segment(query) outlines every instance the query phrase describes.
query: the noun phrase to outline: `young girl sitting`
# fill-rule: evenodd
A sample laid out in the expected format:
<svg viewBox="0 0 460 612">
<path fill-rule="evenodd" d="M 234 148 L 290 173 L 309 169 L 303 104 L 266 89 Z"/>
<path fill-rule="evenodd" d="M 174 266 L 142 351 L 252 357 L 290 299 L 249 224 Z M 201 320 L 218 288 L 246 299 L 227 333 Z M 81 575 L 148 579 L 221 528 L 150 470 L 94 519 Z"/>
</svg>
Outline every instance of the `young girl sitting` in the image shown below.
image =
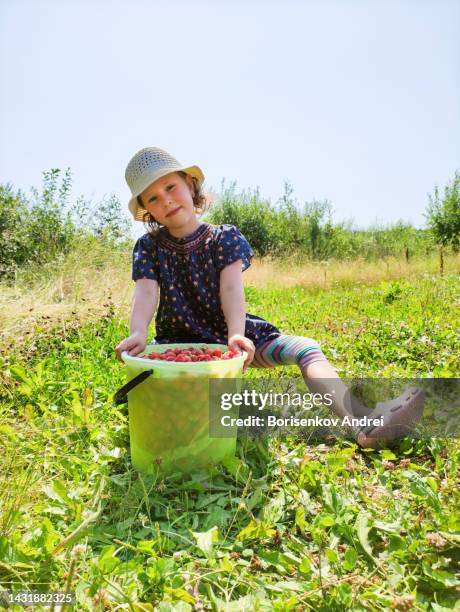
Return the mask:
<svg viewBox="0 0 460 612">
<path fill-rule="evenodd" d="M 125 177 L 132 194 L 128 207 L 135 220 L 147 222 L 149 232 L 138 239 L 134 247 L 132 280 L 136 281 L 130 325 L 130 335 L 116 347 L 117 359 L 124 350 L 134 356 L 145 350 L 148 336 L 148 327 L 160 301 L 156 319 L 156 343 L 184 343 L 197 342 L 227 344 L 230 349 L 248 353 L 244 367 L 270 368 L 282 365 L 297 364 L 307 385 L 312 392 L 331 393 L 333 398 L 332 410 L 340 417 L 358 418 L 365 416 L 376 418 L 383 416 L 384 425 L 353 430 L 360 446 L 376 448 L 385 441 L 402 435 L 408 426 L 419 420 L 423 411 L 424 396 L 421 390 L 412 388 L 395 400 L 379 404 L 372 412 L 352 396 L 322 352 L 317 342 L 307 337 L 286 335 L 262 318 L 246 313 L 242 272 L 249 267 L 253 253 L 246 239 L 235 226 L 227 224 L 216 226 L 200 221 L 196 214 L 205 211 L 206 199 L 201 191 L 205 176 L 198 166 L 184 167 L 168 153 L 158 148 L 148 147 L 137 152 L 127 166 Z"/>
</svg>

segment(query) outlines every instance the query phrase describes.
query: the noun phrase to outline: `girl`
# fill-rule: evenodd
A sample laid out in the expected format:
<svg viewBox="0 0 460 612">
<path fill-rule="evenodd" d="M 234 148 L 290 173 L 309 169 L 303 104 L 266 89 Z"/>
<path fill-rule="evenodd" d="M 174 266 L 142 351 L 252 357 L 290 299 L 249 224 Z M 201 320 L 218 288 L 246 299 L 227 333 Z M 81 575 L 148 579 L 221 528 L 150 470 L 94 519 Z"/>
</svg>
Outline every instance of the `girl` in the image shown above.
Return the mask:
<svg viewBox="0 0 460 612">
<path fill-rule="evenodd" d="M 331 393 L 334 398 L 332 408 L 339 417 L 383 417 L 384 426 L 353 429 L 354 435 L 361 446 L 375 448 L 384 441 L 401 436 L 407 427 L 421 418 L 424 400 L 423 393 L 420 389 L 409 390 L 395 400 L 380 404 L 371 412 L 352 396 L 322 352 L 317 342 L 307 337 L 286 335 L 262 318 L 246 313 L 242 273 L 249 266 L 253 252 L 245 238 L 235 226 L 226 224 L 216 226 L 200 221 L 196 214 L 205 211 L 207 201 L 201 191 L 205 176 L 198 166 L 184 167 L 167 152 L 158 148 L 148 147 L 137 152 L 127 166 L 125 177 L 132 194 L 128 207 L 135 220 L 147 222 L 149 232 L 138 239 L 134 247 L 132 279 L 136 282 L 131 314 L 130 335 L 115 348 L 118 360 L 124 350 L 135 356 L 146 348 L 149 324 L 156 310 L 159 296 L 160 300 L 156 321 L 156 343 L 180 343 L 199 342 L 227 344 L 231 350 L 248 352 L 244 370 L 248 367 L 269 368 L 280 365 L 297 364 L 309 389 L 316 393 Z"/>
</svg>

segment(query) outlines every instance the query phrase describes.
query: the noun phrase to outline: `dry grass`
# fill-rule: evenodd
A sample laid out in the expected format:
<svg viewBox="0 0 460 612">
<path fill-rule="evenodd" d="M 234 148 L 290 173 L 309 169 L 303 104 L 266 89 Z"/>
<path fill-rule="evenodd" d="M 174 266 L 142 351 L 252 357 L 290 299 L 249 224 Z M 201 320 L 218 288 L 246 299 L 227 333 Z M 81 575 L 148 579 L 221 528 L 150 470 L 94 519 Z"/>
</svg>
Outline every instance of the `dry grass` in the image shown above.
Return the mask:
<svg viewBox="0 0 460 612">
<path fill-rule="evenodd" d="M 134 285 L 131 279 L 131 252 L 108 250 L 95 241 L 91 244 L 83 244 L 58 263 L 21 270 L 12 284 L 0 283 L 0 323 L 3 339 L 10 342 L 38 323 L 57 323 L 77 319 L 82 322 L 97 319 L 106 308 L 108 303 L 112 304 L 117 317 L 128 319 Z M 355 261 L 351 262 L 312 262 L 255 260 L 244 275 L 245 285 L 259 288 L 303 286 L 309 288 L 329 288 L 337 284 L 346 285 L 359 281 L 372 283 L 429 273 L 439 274 L 439 260 L 437 254 L 429 257 L 409 262 L 392 258 L 376 262 Z M 444 268 L 446 273 L 458 273 L 460 269 L 460 255 L 445 255 Z"/>
<path fill-rule="evenodd" d="M 77 319 L 82 322 L 97 319 L 104 310 L 107 303 L 113 303 L 117 316 L 124 317 L 129 313 L 133 286 L 130 276 L 131 253 L 108 250 L 96 243 L 89 245 L 85 244 L 71 252 L 60 262 L 45 265 L 39 269 L 35 266 L 20 271 L 13 283 L 0 283 L 0 320 L 1 336 L 10 343 L 15 338 L 20 338 L 25 330 L 36 324 L 57 323 Z"/>
<path fill-rule="evenodd" d="M 245 284 L 258 288 L 287 287 L 302 286 L 308 288 L 329 288 L 335 285 L 351 285 L 356 282 L 374 283 L 412 277 L 424 274 L 439 274 L 439 255 L 435 253 L 424 258 L 411 260 L 408 264 L 404 258 L 387 258 L 373 262 L 358 259 L 351 261 L 310 262 L 300 263 L 298 259 L 281 262 L 266 260 L 255 260 L 245 274 Z M 444 271 L 451 274 L 460 273 L 460 253 L 456 255 L 444 255 Z"/>
</svg>

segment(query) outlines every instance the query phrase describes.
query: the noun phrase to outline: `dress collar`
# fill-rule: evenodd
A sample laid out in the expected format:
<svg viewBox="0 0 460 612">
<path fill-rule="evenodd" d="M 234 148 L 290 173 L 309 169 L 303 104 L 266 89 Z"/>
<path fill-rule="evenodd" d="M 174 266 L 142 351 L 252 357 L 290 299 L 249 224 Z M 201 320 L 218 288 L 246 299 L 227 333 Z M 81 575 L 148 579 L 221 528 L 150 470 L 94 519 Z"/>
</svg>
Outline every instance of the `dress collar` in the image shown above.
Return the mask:
<svg viewBox="0 0 460 612">
<path fill-rule="evenodd" d="M 160 230 L 160 236 L 165 239 L 171 242 L 179 244 L 186 244 L 196 239 L 204 233 L 209 226 L 209 224 L 204 222 L 199 225 L 195 231 L 188 235 L 180 238 L 174 237 L 168 230 L 165 226 L 162 226 Z"/>
<path fill-rule="evenodd" d="M 177 238 L 171 235 L 167 229 L 164 226 L 160 228 L 158 236 L 161 245 L 169 250 L 181 253 L 187 253 L 192 252 L 203 245 L 211 234 L 213 230 L 214 226 L 208 223 L 202 223 L 195 231 L 188 235 L 181 238 Z"/>
</svg>

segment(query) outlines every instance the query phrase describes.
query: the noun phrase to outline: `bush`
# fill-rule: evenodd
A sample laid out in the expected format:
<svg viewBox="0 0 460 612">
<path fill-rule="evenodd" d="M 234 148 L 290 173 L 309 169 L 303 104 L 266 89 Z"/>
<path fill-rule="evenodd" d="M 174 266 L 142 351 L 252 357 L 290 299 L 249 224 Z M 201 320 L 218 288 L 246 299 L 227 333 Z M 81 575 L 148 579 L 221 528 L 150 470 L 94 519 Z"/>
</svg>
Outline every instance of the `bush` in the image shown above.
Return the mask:
<svg viewBox="0 0 460 612">
<path fill-rule="evenodd" d="M 232 182 L 229 188 L 224 188 L 217 202 L 208 214 L 207 219 L 211 222 L 217 224 L 227 223 L 236 225 L 249 241 L 255 253 L 259 256 L 273 255 L 282 256 L 288 250 L 299 250 L 314 258 L 322 258 L 327 252 L 332 227 L 330 223 L 330 204 L 326 202 L 314 202 L 310 204 L 305 204 L 303 212 L 299 211 L 296 203 L 292 198 L 292 189 L 286 182 L 284 194 L 276 206 L 269 201 L 260 199 L 259 190 L 244 192 L 240 194 L 235 193 L 236 182 Z"/>
<path fill-rule="evenodd" d="M 0 277 L 7 275 L 12 273 L 16 267 L 24 264 L 27 259 L 27 251 L 28 239 L 24 225 L 29 213 L 23 194 L 19 191 L 15 193 L 11 185 L 0 185 Z"/>
<path fill-rule="evenodd" d="M 284 186 L 284 193 L 275 206 L 266 200 L 261 199 L 258 191 L 236 194 L 234 181 L 229 188 L 222 187 L 222 192 L 216 203 L 209 213 L 207 219 L 216 224 L 227 223 L 236 225 L 247 238 L 256 254 L 260 256 L 270 255 L 283 257 L 290 253 L 312 260 L 342 259 L 353 259 L 357 257 L 368 259 L 379 259 L 390 256 L 400 256 L 405 253 L 409 256 L 429 253 L 434 247 L 432 236 L 428 230 L 419 230 L 401 221 L 389 226 L 376 226 L 363 230 L 354 229 L 349 222 L 332 224 L 332 206 L 328 200 L 308 202 L 301 207 L 293 196 L 293 190 L 287 182 Z"/>
<path fill-rule="evenodd" d="M 90 202 L 81 197 L 72 205 L 68 203 L 71 187 L 71 172 L 69 167 L 61 177 L 61 170 L 55 168 L 43 173 L 43 184 L 40 193 L 36 188 L 32 188 L 32 196 L 29 200 L 21 191 L 15 193 L 11 184 L 0 185 L 0 278 L 12 278 L 19 267 L 36 263 L 41 265 L 66 255 L 81 238 L 92 236 L 112 246 L 125 245 L 128 240 L 131 244 L 130 222 L 123 214 L 120 202 L 113 194 L 92 206 Z"/>
<path fill-rule="evenodd" d="M 131 224 L 128 218 L 124 216 L 121 204 L 114 194 L 103 199 L 97 206 L 92 219 L 86 226 L 86 227 L 93 235 L 106 241 L 115 246 L 124 243 L 127 239 L 131 240 Z"/>
<path fill-rule="evenodd" d="M 216 224 L 234 224 L 245 236 L 250 237 L 251 246 L 258 256 L 263 256 L 272 252 L 275 248 L 277 241 L 274 215 L 269 202 L 260 200 L 258 190 L 253 193 L 244 191 L 240 194 L 235 193 L 236 182 L 232 182 L 227 189 L 223 182 L 221 194 L 217 202 L 206 216 L 207 221 Z"/>
<path fill-rule="evenodd" d="M 1 250 L 0 277 L 12 278 L 19 267 L 36 263 L 42 264 L 54 259 L 60 254 L 68 252 L 71 247 L 75 232 L 69 213 L 65 213 L 64 209 L 71 185 L 70 170 L 67 170 L 60 185 L 58 181 L 60 170 L 53 169 L 48 172 L 43 173 L 43 185 L 41 193 L 33 187 L 30 201 L 21 191 L 14 193 L 13 189 L 10 184 L 0 186 L 0 210 L 1 226 L 0 240 Z"/>
<path fill-rule="evenodd" d="M 435 185 L 434 196 L 429 195 L 429 204 L 427 208 L 426 217 L 430 228 L 433 233 L 437 243 L 444 246 L 451 245 L 454 251 L 458 252 L 460 245 L 460 173 L 457 169 L 452 183 L 445 186 L 443 200 L 439 195 L 439 189 Z"/>
<path fill-rule="evenodd" d="M 69 212 L 65 210 L 71 186 L 71 176 L 70 169 L 67 169 L 60 185 L 58 183 L 60 169 L 53 169 L 43 173 L 43 186 L 40 194 L 36 188 L 31 189 L 34 197 L 29 207 L 28 217 L 25 223 L 25 228 L 28 240 L 29 250 L 29 256 L 32 261 L 42 262 L 54 260 L 58 254 L 65 254 L 70 250 L 75 233 L 75 228 Z"/>
</svg>

